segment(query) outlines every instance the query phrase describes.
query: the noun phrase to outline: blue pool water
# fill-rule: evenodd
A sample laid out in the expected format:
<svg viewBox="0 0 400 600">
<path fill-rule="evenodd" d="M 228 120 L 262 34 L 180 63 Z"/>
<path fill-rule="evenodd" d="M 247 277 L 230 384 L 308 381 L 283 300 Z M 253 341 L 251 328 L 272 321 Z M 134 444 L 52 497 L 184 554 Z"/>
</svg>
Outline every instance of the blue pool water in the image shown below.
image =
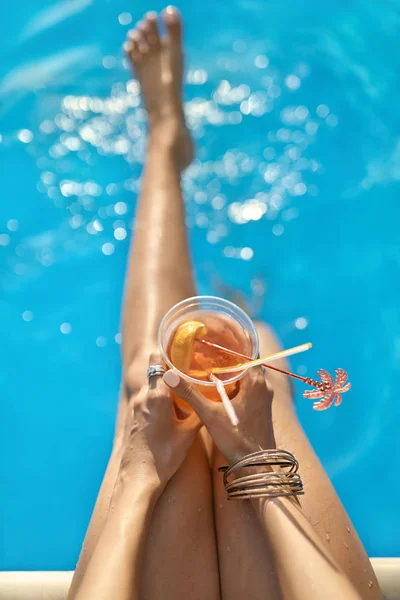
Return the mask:
<svg viewBox="0 0 400 600">
<path fill-rule="evenodd" d="M 187 113 L 198 147 L 198 158 L 185 177 L 188 222 L 200 293 L 221 293 L 223 284 L 240 291 L 258 315 L 272 322 L 287 347 L 311 339 L 315 349 L 293 360 L 293 369 L 312 376 L 320 366 L 332 371 L 340 365 L 349 371 L 353 387 L 340 408 L 318 414 L 298 393 L 297 406 L 303 424 L 371 556 L 400 555 L 399 482 L 387 458 L 399 452 L 400 269 L 399 220 L 400 147 L 398 97 L 400 52 L 398 3 L 390 0 L 335 0 L 329 3 L 252 0 L 182 2 L 188 52 Z M 137 20 L 145 10 L 162 8 L 161 1 L 129 3 L 125 0 L 27 0 L 2 6 L 0 110 L 0 258 L 1 522 L 0 569 L 73 569 L 111 447 L 119 383 L 119 307 L 131 228 L 143 158 L 145 126 L 136 85 L 123 63 L 119 48 L 132 19 Z"/>
</svg>

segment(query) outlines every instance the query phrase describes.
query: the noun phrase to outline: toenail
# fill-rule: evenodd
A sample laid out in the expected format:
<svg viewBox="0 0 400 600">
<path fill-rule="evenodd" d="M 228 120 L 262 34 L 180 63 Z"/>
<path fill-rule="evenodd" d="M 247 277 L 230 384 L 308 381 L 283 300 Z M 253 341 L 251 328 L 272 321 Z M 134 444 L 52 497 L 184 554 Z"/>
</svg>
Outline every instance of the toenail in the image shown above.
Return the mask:
<svg viewBox="0 0 400 600">
<path fill-rule="evenodd" d="M 174 16 L 178 14 L 179 14 L 179 12 L 177 8 L 171 5 L 165 9 L 165 12 L 169 15 Z"/>
</svg>

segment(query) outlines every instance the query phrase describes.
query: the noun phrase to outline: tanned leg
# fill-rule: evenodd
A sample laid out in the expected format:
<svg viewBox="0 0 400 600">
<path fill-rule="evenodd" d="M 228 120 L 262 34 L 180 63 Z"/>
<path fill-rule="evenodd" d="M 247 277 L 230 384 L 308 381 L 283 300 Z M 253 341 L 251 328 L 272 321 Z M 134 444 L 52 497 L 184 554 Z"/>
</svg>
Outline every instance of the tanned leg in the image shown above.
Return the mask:
<svg viewBox="0 0 400 600">
<path fill-rule="evenodd" d="M 110 498 L 119 467 L 121 446 L 124 442 L 126 417 L 135 395 L 145 382 L 149 355 L 157 346 L 157 334 L 160 321 L 165 312 L 176 303 L 195 294 L 195 290 L 187 242 L 184 208 L 180 182 L 182 169 L 191 161 L 193 152 L 191 140 L 185 124 L 181 98 L 183 59 L 181 43 L 181 21 L 176 10 L 168 8 L 163 15 L 167 36 L 160 38 L 155 14 L 149 13 L 130 35 L 126 47 L 140 85 L 149 122 L 148 154 L 137 212 L 135 233 L 127 271 L 123 315 L 123 377 L 114 447 L 88 530 L 70 593 L 72 597 L 95 546 L 107 516 Z M 169 484 L 155 509 L 145 555 L 142 588 L 142 599 L 187 598 L 189 588 L 191 599 L 219 599 L 219 584 L 209 465 L 202 438 L 198 436 L 185 462 Z"/>
<path fill-rule="evenodd" d="M 330 481 L 307 438 L 297 418 L 293 404 L 292 390 L 288 377 L 269 370 L 266 375 L 274 390 L 272 409 L 273 427 L 276 447 L 291 451 L 299 461 L 299 469 L 304 483 L 305 495 L 299 498 L 304 513 L 339 566 L 348 577 L 363 599 L 382 599 L 374 572 L 363 547 Z M 226 502 L 220 474 L 216 468 L 225 462 L 217 453 L 214 460 L 214 496 L 221 580 L 222 598 L 229 600 L 279 598 L 280 594 L 273 572 L 273 564 L 268 550 L 262 542 L 258 524 L 246 503 Z M 281 350 L 281 346 L 272 332 L 266 325 L 258 324 L 261 355 L 267 355 Z M 273 363 L 287 370 L 285 361 Z M 250 591 L 245 592 L 250 582 Z"/>
</svg>

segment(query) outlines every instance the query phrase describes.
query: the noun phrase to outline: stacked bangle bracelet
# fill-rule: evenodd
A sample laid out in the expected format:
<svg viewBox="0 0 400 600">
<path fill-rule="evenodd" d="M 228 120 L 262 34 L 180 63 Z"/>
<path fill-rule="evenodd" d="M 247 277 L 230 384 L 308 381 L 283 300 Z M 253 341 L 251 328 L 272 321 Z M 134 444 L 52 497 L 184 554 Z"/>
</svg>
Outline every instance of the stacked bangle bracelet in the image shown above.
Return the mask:
<svg viewBox="0 0 400 600">
<path fill-rule="evenodd" d="M 249 499 L 256 498 L 300 495 L 304 494 L 302 480 L 298 472 L 298 463 L 295 457 L 289 452 L 285 450 L 274 449 L 272 450 L 263 450 L 247 455 L 230 466 L 218 468 L 224 473 L 223 479 L 229 500 L 236 499 Z M 268 467 L 265 471 L 242 476 L 235 479 L 230 478 L 233 472 L 242 469 L 251 467 Z M 273 470 L 275 466 L 278 470 Z"/>
</svg>

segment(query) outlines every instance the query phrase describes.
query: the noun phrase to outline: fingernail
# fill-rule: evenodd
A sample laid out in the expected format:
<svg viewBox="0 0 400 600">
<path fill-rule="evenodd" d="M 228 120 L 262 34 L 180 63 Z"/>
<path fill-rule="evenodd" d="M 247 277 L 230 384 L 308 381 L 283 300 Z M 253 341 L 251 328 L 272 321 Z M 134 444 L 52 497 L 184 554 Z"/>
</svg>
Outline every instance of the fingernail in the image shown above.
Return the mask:
<svg viewBox="0 0 400 600">
<path fill-rule="evenodd" d="M 164 374 L 163 379 L 166 384 L 170 387 L 174 388 L 178 386 L 180 381 L 179 377 L 174 371 L 170 370 Z"/>
</svg>

